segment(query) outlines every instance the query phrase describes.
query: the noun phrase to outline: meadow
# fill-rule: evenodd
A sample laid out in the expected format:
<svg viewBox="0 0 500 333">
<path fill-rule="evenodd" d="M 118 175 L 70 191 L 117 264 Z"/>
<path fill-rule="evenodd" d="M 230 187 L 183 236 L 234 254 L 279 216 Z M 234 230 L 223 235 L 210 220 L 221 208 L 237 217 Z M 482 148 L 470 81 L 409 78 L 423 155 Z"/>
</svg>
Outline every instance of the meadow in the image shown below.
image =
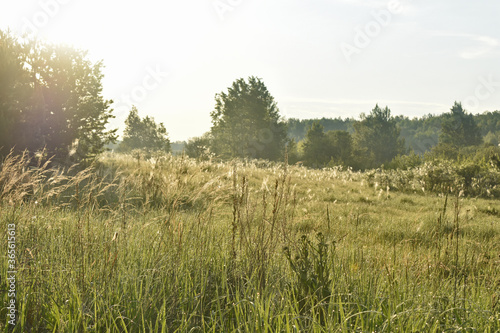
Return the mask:
<svg viewBox="0 0 500 333">
<path fill-rule="evenodd" d="M 470 181 L 467 189 L 454 179 L 444 177 L 445 167 L 436 171 L 445 181 L 438 183 L 429 178 L 431 166 L 410 170 L 356 172 L 338 167 L 318 170 L 282 163 L 237 160 L 224 162 L 209 159 L 195 160 L 182 156 L 160 155 L 145 158 L 107 153 L 89 167 L 59 168 L 27 156 L 7 156 L 0 168 L 0 232 L 2 239 L 0 330 L 6 332 L 500 332 L 500 206 L 493 195 L 497 187 L 488 188 Z M 9 227 L 15 224 L 16 326 L 8 324 L 9 283 L 5 278 L 10 270 L 7 256 Z"/>
</svg>

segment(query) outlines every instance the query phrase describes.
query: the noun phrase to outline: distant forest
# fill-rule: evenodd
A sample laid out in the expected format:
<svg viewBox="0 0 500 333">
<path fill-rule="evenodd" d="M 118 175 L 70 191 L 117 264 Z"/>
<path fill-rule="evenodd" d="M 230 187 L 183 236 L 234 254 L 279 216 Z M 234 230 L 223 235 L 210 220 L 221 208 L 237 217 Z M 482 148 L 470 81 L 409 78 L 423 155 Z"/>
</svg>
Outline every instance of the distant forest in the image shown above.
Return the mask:
<svg viewBox="0 0 500 333">
<path fill-rule="evenodd" d="M 441 131 L 442 122 L 446 117 L 446 113 L 439 115 L 428 115 L 418 118 L 410 118 L 406 116 L 394 116 L 393 118 L 401 131 L 400 136 L 404 139 L 406 148 L 412 150 L 417 154 L 421 155 L 429 151 L 438 144 Z M 304 140 L 308 131 L 314 122 L 319 122 L 323 127 L 325 132 L 339 130 L 354 133 L 354 125 L 358 120 L 351 118 L 340 118 L 303 119 L 289 118 L 287 122 L 288 137 L 293 139 L 297 142 Z M 473 119 L 479 129 L 485 143 L 497 146 L 500 142 L 500 111 L 495 111 L 472 115 Z"/>
</svg>

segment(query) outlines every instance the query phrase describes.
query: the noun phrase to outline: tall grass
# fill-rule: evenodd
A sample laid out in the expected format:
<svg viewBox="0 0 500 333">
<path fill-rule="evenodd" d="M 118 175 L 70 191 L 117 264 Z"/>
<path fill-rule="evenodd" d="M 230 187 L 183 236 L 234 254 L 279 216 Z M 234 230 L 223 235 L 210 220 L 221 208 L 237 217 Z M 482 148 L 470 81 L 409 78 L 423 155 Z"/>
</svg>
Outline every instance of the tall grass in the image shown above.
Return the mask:
<svg viewBox="0 0 500 333">
<path fill-rule="evenodd" d="M 185 157 L 159 156 L 146 160 L 120 155 L 107 154 L 89 168 L 58 169 L 24 155 L 6 157 L 0 168 L 0 232 L 7 236 L 7 224 L 16 223 L 17 275 L 16 287 L 17 325 L 11 328 L 6 320 L 8 295 L 3 292 L 0 329 L 5 332 L 150 332 L 385 332 L 500 331 L 500 226 L 494 200 L 455 197 L 452 210 L 447 196 L 390 191 L 386 186 L 369 184 L 365 175 L 340 168 L 317 170 L 258 161 L 234 161 L 227 163 L 191 160 Z M 0 272 L 2 277 L 7 275 L 7 239 L 2 239 L 4 252 Z M 7 281 L 1 279 L 1 289 L 8 290 Z"/>
</svg>

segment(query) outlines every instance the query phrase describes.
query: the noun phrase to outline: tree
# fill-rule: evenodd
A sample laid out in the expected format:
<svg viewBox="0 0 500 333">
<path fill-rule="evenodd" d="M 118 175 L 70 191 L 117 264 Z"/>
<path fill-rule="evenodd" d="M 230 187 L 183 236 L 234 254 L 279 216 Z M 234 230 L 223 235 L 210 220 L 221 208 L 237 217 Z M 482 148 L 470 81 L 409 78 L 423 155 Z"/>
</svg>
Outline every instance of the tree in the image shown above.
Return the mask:
<svg viewBox="0 0 500 333">
<path fill-rule="evenodd" d="M 279 110 L 276 103 L 261 79 L 251 76 L 246 82 L 243 78 L 235 80 L 227 92 L 216 94 L 216 107 L 211 113 L 212 122 L 211 133 L 213 139 L 212 144 L 213 151 L 220 156 L 227 158 L 240 157 L 259 158 L 274 160 L 281 158 L 285 149 L 286 137 L 286 125 L 279 115 Z"/>
<path fill-rule="evenodd" d="M 71 155 L 73 159 L 81 159 L 95 156 L 104 150 L 104 145 L 116 139 L 116 130 L 107 130 L 106 125 L 112 116 L 110 107 L 112 100 L 104 100 L 102 93 L 102 61 L 95 64 L 88 61 L 86 52 L 74 49 L 31 40 L 20 42 L 8 33 L 0 32 L 0 116 L 2 116 L 2 133 L 0 137 L 0 145 L 3 149 L 2 154 L 14 147 L 18 151 L 26 149 L 33 151 L 44 149 L 51 155 L 55 155 L 57 159 L 64 159 Z"/>
<path fill-rule="evenodd" d="M 301 157 L 298 145 L 294 138 L 292 138 L 288 140 L 286 147 L 287 155 L 287 159 L 289 164 L 293 164 L 298 163 Z"/>
<path fill-rule="evenodd" d="M 328 146 L 328 141 L 326 135 L 325 135 L 323 126 L 316 120 L 309 129 L 304 140 L 303 146 L 304 152 L 303 157 L 305 165 L 315 167 L 321 167 L 325 165 L 329 160 L 330 150 Z"/>
<path fill-rule="evenodd" d="M 206 158 L 210 156 L 210 148 L 212 140 L 210 133 L 204 133 L 201 137 L 197 137 L 189 139 L 185 146 L 185 151 L 188 156 L 194 158 Z"/>
<path fill-rule="evenodd" d="M 312 122 L 312 125 L 309 129 L 304 140 L 303 145 L 304 152 L 303 157 L 305 165 L 316 167 L 322 167 L 328 164 L 348 166 L 353 166 L 355 163 L 353 158 L 354 146 L 352 137 L 349 132 L 341 130 L 335 130 L 324 133 L 324 128 L 320 121 Z"/>
<path fill-rule="evenodd" d="M 330 151 L 330 157 L 334 164 L 348 166 L 352 166 L 353 161 L 352 157 L 354 148 L 353 139 L 350 133 L 346 131 L 340 130 L 335 130 L 333 131 L 328 131 L 326 134 L 328 142 L 328 147 Z"/>
<path fill-rule="evenodd" d="M 11 35 L 0 30 L 0 129 L 0 156 L 5 156 L 15 145 L 20 145 L 19 149 L 24 149 L 23 144 L 19 141 L 20 131 L 19 127 L 23 120 L 23 111 L 28 110 L 28 103 L 32 94 L 32 89 L 30 86 L 30 78 L 28 73 L 23 67 L 25 60 L 25 51 L 20 43 Z"/>
<path fill-rule="evenodd" d="M 354 141 L 360 152 L 364 154 L 365 168 L 377 167 L 392 160 L 396 155 L 405 153 L 404 139 L 400 138 L 400 130 L 397 126 L 395 120 L 391 115 L 391 110 L 386 106 L 383 110 L 377 104 L 368 116 L 362 115 L 362 120 L 354 124 Z"/>
<path fill-rule="evenodd" d="M 447 114 L 441 125 L 440 143 L 450 145 L 457 148 L 481 144 L 482 140 L 482 137 L 479 129 L 475 122 L 472 114 L 467 114 L 460 102 L 455 102 L 449 114 Z"/>
<path fill-rule="evenodd" d="M 339 118 L 326 118 L 324 117 L 320 119 L 304 119 L 300 120 L 295 118 L 291 118 L 287 119 L 287 124 L 288 136 L 295 139 L 297 141 L 304 139 L 307 133 L 308 129 L 312 126 L 313 122 L 319 122 L 323 127 L 325 132 L 337 130 L 348 131 L 352 129 L 352 124 L 355 120 L 349 118 L 343 119 Z"/>
<path fill-rule="evenodd" d="M 125 122 L 126 126 L 123 136 L 123 140 L 118 148 L 118 151 L 125 152 L 135 149 L 140 149 L 148 151 L 160 151 L 169 152 L 171 151 L 170 142 L 166 129 L 162 123 L 157 124 L 152 117 L 147 116 L 142 119 L 139 117 L 137 108 L 133 106 Z"/>
<path fill-rule="evenodd" d="M 484 136 L 483 140 L 485 144 L 490 145 L 498 146 L 500 142 L 499 139 L 500 135 L 500 131 L 495 132 L 489 131 L 486 136 Z"/>
</svg>

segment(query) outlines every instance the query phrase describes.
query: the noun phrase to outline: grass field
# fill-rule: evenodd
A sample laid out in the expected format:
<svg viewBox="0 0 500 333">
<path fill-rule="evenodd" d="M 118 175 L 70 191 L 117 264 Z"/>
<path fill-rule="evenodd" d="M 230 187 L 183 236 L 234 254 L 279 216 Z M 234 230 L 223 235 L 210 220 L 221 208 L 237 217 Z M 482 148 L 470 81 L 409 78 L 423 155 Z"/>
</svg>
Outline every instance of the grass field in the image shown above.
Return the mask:
<svg viewBox="0 0 500 333">
<path fill-rule="evenodd" d="M 0 329 L 6 332 L 79 332 L 500 332 L 500 207 L 497 199 L 465 197 L 456 189 L 447 195 L 409 186 L 399 191 L 388 181 L 380 184 L 372 173 L 358 173 L 340 168 L 317 170 L 258 161 L 237 161 L 229 162 L 197 161 L 183 157 L 162 156 L 148 161 L 121 155 L 106 154 L 88 169 L 58 171 L 39 165 L 25 157 L 7 157 L 0 169 L 0 209 L 3 259 L 0 266 L 2 297 Z M 15 229 L 15 281 L 17 318 L 15 327 L 8 323 L 9 287 L 8 236 Z"/>
</svg>

